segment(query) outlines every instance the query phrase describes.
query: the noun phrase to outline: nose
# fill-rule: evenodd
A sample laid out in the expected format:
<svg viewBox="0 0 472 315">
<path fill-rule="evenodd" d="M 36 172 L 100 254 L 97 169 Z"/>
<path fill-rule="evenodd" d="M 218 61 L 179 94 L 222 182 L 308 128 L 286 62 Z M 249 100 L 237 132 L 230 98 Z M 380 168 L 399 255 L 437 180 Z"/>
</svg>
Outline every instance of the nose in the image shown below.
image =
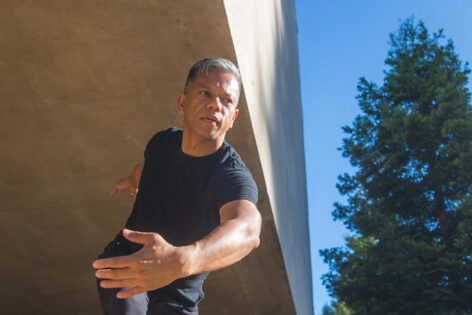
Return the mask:
<svg viewBox="0 0 472 315">
<path fill-rule="evenodd" d="M 215 96 L 216 97 L 211 98 L 207 106 L 208 109 L 211 109 L 217 111 L 221 111 L 222 105 L 220 101 L 220 98 Z"/>
</svg>

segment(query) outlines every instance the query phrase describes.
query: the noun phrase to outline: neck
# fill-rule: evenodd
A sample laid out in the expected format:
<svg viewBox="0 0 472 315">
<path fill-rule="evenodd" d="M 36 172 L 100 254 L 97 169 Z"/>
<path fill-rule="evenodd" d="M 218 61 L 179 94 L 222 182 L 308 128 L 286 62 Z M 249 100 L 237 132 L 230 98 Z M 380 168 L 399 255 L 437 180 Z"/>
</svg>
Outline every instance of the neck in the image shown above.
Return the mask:
<svg viewBox="0 0 472 315">
<path fill-rule="evenodd" d="M 204 139 L 193 137 L 186 133 L 184 128 L 182 139 L 182 147 L 181 145 L 182 152 L 188 155 L 196 157 L 200 157 L 204 156 L 209 155 L 217 151 L 221 146 L 223 144 L 224 138 L 223 136 L 216 139 Z"/>
</svg>

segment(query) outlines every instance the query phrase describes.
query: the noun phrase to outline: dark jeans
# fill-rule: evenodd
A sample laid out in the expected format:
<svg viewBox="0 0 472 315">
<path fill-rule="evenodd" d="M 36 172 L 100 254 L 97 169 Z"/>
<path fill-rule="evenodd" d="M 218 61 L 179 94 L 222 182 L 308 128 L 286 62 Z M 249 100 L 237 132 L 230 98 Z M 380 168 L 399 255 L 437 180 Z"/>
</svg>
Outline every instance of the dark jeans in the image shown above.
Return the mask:
<svg viewBox="0 0 472 315">
<path fill-rule="evenodd" d="M 139 294 L 127 299 L 118 299 L 115 294 L 122 289 L 105 289 L 99 286 L 99 281 L 97 278 L 97 283 L 100 301 L 104 315 L 198 315 L 198 307 L 179 307 L 164 303 L 159 303 L 149 302 L 148 298 L 146 293 Z"/>
<path fill-rule="evenodd" d="M 100 280 L 97 278 L 97 284 L 99 296 L 103 312 L 104 315 L 198 315 L 198 307 L 186 307 L 165 303 L 161 303 L 153 299 L 149 299 L 148 294 L 146 293 L 139 294 L 127 299 L 120 299 L 116 297 L 116 293 L 123 289 L 108 289 L 102 288 L 99 284 Z M 99 258 L 105 258 L 132 254 L 121 243 L 125 241 L 122 236 L 116 236 L 118 237 L 105 248 L 104 253 L 99 256 Z"/>
</svg>

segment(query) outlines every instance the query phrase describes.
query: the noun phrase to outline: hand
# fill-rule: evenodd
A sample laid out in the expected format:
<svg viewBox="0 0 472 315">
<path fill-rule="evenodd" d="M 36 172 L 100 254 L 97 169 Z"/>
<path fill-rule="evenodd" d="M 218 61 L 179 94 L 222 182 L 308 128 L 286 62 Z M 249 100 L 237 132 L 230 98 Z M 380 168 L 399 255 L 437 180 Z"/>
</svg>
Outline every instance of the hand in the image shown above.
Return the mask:
<svg viewBox="0 0 472 315">
<path fill-rule="evenodd" d="M 139 232 L 123 229 L 123 236 L 133 242 L 145 245 L 142 249 L 131 255 L 95 260 L 92 267 L 98 269 L 95 274 L 97 278 L 104 279 L 99 284 L 104 288 L 115 288 L 132 287 L 117 293 L 117 298 L 127 298 L 137 294 L 157 289 L 167 285 L 175 280 L 190 275 L 184 271 L 185 263 L 188 259 L 190 254 L 189 247 L 176 247 L 168 243 L 163 237 L 156 233 Z"/>
<path fill-rule="evenodd" d="M 132 196 L 135 201 L 138 190 L 138 188 L 134 185 L 132 179 L 131 181 L 130 177 L 126 177 L 126 178 L 120 180 L 114 184 L 111 190 L 110 194 L 114 195 L 118 190 L 124 191 L 122 190 L 124 190 L 129 192 L 130 196 Z"/>
</svg>

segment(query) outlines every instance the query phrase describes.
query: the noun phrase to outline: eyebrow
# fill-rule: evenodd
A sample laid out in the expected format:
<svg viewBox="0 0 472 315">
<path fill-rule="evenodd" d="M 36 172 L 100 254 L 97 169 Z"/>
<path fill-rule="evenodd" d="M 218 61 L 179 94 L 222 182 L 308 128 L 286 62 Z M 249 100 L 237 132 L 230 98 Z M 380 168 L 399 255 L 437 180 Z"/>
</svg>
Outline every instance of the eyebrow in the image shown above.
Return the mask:
<svg viewBox="0 0 472 315">
<path fill-rule="evenodd" d="M 199 88 L 202 88 L 210 90 L 213 90 L 211 89 L 213 88 L 208 85 L 204 83 L 200 83 L 196 86 Z M 230 97 L 234 99 L 236 98 L 236 95 L 231 94 L 226 92 L 224 92 L 225 95 Z"/>
</svg>

